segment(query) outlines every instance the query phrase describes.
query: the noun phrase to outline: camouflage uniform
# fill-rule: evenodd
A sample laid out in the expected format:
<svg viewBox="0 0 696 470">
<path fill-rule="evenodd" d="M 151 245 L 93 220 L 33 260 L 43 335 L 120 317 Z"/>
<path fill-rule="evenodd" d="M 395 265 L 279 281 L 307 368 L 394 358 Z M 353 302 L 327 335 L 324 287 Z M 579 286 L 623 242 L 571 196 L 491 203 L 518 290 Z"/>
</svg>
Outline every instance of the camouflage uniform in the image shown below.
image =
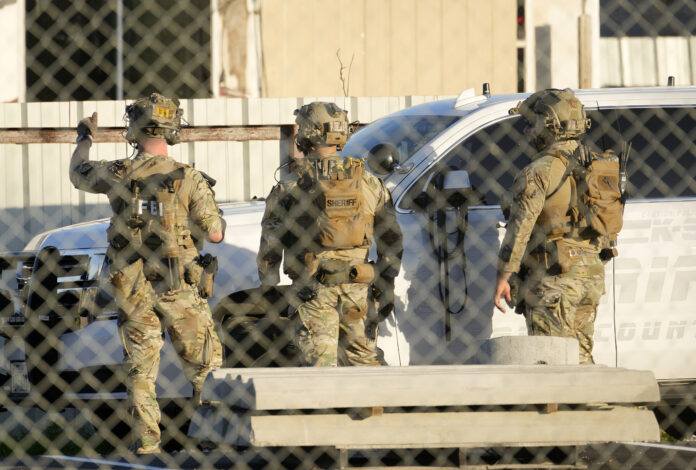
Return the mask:
<svg viewBox="0 0 696 470">
<path fill-rule="evenodd" d="M 111 287 L 119 306 L 119 331 L 129 366 L 127 383 L 134 433 L 141 447 L 149 449 L 160 444 L 160 412 L 155 393 L 155 385 L 163 340 L 162 330 L 166 329 L 180 358 L 185 375 L 194 387 L 194 396 L 199 393 L 208 372 L 221 365 L 222 348 L 216 332 L 208 302 L 200 296 L 196 275 L 201 275 L 194 260 L 206 235 L 222 231 L 222 220 L 209 183 L 199 172 L 166 156 L 155 156 L 141 152 L 132 160 L 100 161 L 85 161 L 71 169 L 70 178 L 76 188 L 89 192 L 106 194 L 114 211 L 108 233 Z M 139 248 L 127 226 L 133 210 L 124 204 L 131 192 L 129 186 L 134 174 L 156 176 L 178 172 L 180 183 L 175 193 L 176 201 L 175 225 L 179 273 L 179 288 L 172 290 L 166 279 L 169 271 L 161 241 L 153 244 L 144 239 Z"/>
<path fill-rule="evenodd" d="M 314 298 L 307 298 L 297 306 L 295 318 L 295 342 L 299 349 L 303 364 L 313 366 L 353 365 L 358 366 L 380 365 L 384 361 L 374 339 L 366 335 L 366 327 L 374 316 L 368 301 L 369 284 L 338 278 L 347 274 L 351 266 L 362 265 L 368 262 L 369 240 L 354 248 L 328 249 L 317 242 L 317 222 L 322 214 L 320 192 L 306 186 L 303 180 L 295 173 L 274 187 L 266 201 L 266 208 L 262 222 L 262 233 L 257 262 L 260 280 L 267 285 L 278 284 L 280 263 L 284 256 L 284 271 L 293 281 L 296 291 L 313 292 Z M 360 188 L 361 211 L 374 234 L 379 262 L 375 266 L 375 272 L 389 271 L 394 277 L 399 270 L 402 248 L 401 233 L 389 192 L 382 181 L 366 171 L 361 171 Z M 312 263 L 318 272 L 325 270 L 338 271 L 335 281 L 316 282 L 317 276 L 308 276 L 307 269 Z M 344 158 L 338 154 L 320 156 L 308 154 L 304 160 L 331 160 L 342 162 Z M 346 226 L 345 231 L 353 230 L 353 226 Z M 307 252 L 312 259 L 308 263 Z"/>
<path fill-rule="evenodd" d="M 499 254 L 498 272 L 519 273 L 521 268 L 527 273 L 522 294 L 526 305 L 525 316 L 529 335 L 575 337 L 580 343 L 580 363 L 592 363 L 594 323 L 600 298 L 604 293 L 604 265 L 600 258 L 600 241 L 596 239 L 584 239 L 577 235 L 577 227 L 573 227 L 569 216 L 575 189 L 566 171 L 571 159 L 577 158 L 579 141 L 575 138 L 556 141 L 544 147 L 516 177 L 512 191 L 512 199 L 506 232 Z M 538 94 L 529 99 L 533 101 Z"/>
</svg>

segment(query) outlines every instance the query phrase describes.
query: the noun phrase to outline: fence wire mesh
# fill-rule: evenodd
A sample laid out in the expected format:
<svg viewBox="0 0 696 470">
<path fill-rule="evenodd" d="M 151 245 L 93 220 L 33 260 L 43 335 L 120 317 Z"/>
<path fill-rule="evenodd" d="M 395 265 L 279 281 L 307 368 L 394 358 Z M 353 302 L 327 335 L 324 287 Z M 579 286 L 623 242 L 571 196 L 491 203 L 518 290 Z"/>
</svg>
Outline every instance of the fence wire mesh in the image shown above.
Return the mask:
<svg viewBox="0 0 696 470">
<path fill-rule="evenodd" d="M 629 142 L 627 223 L 619 240 L 619 256 L 606 266 L 606 288 L 595 325 L 595 361 L 603 365 L 652 370 L 660 381 L 661 400 L 537 402 L 494 401 L 434 404 L 429 398 L 403 405 L 334 405 L 281 409 L 260 407 L 261 389 L 249 388 L 242 370 L 260 368 L 277 371 L 301 365 L 295 340 L 297 293 L 286 276 L 277 288 L 259 289 L 256 260 L 263 203 L 246 212 L 224 203 L 228 225 L 226 242 L 205 248 L 218 257 L 219 267 L 209 305 L 223 349 L 223 369 L 233 368 L 222 391 L 204 393 L 202 406 L 195 402 L 170 337 L 177 332 L 161 317 L 164 342 L 155 391 L 161 412 L 162 452 L 151 456 L 134 455 L 127 387 L 129 371 L 118 327 L 119 309 L 111 287 L 105 241 L 106 222 L 48 237 L 40 249 L 0 253 L 0 458 L 0 466 L 86 468 L 134 465 L 174 468 L 320 468 L 356 466 L 511 468 L 694 468 L 690 442 L 696 429 L 696 364 L 693 360 L 696 224 L 696 97 L 687 89 L 680 103 L 661 104 L 659 95 L 627 106 L 587 107 L 592 126 L 583 141 L 596 151 L 615 150 Z M 467 113 L 434 112 L 396 116 L 371 123 L 348 140 L 345 154 L 375 158 L 375 148 L 387 149 L 400 167 L 369 167 L 390 183 L 404 240 L 404 256 L 396 287 L 395 311 L 380 324 L 378 344 L 389 366 L 432 366 L 432 372 L 419 372 L 424 382 L 443 365 L 484 365 L 493 359 L 484 342 L 493 336 L 527 335 L 523 316 L 494 314 L 491 300 L 503 219 L 499 206 L 534 153 L 526 140 L 522 118 L 502 115 L 457 134 Z M 28 101 L 131 99 L 155 91 L 182 98 L 211 97 L 211 3 L 207 1 L 26 1 L 26 85 Z M 665 444 L 682 446 L 685 451 L 602 441 L 575 445 L 524 440 L 534 429 L 522 429 L 518 442 L 470 440 L 468 445 L 454 445 L 446 434 L 459 432 L 447 421 L 458 417 L 497 416 L 511 429 L 522 416 L 570 416 L 550 432 L 561 436 L 584 413 L 619 409 L 628 412 L 652 411 Z M 346 430 L 384 418 L 405 419 L 380 430 L 391 437 L 417 431 L 424 415 L 437 415 L 443 424 L 430 430 L 449 445 L 343 445 L 278 444 L 256 445 L 252 419 L 263 418 L 349 419 Z M 599 6 L 602 36 L 691 36 L 696 28 L 696 9 L 690 2 L 601 0 Z M 9 209 L 0 212 L 0 246 L 24 246 L 36 235 Z M 281 221 L 289 250 L 310 236 L 291 216 Z M 465 171 L 471 188 L 448 192 L 445 178 Z M 313 380 L 311 374 L 288 369 L 288 380 Z M 162 260 L 161 247 L 150 248 L 141 258 Z M 344 348 L 352 326 L 342 323 L 339 348 Z M 510 385 L 503 379 L 489 394 L 492 398 Z M 301 435 L 309 430 L 290 427 L 287 433 Z M 305 201 L 304 212 L 315 210 L 314 201 Z M 410 383 L 414 396 L 424 383 Z M 471 432 L 490 437 L 483 426 Z M 525 3 L 520 0 L 518 14 L 524 17 Z M 375 237 L 385 234 L 375 225 Z M 360 394 L 379 394 L 367 388 Z"/>
</svg>

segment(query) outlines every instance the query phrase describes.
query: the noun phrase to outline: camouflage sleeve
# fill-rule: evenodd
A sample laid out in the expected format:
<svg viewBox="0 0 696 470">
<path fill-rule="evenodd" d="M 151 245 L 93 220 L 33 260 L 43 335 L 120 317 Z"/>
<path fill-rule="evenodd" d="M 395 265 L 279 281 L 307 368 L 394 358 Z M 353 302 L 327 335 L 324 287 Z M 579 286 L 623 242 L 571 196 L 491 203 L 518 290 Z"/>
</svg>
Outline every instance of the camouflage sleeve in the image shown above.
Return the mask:
<svg viewBox="0 0 696 470">
<path fill-rule="evenodd" d="M 401 260 L 403 253 L 403 248 L 402 233 L 397 220 L 395 208 L 389 191 L 381 180 L 377 180 L 379 181 L 380 196 L 375 210 L 374 229 L 374 236 L 378 260 L 378 270 L 385 275 L 392 278 L 397 276 L 401 265 Z"/>
<path fill-rule="evenodd" d="M 498 272 L 518 272 L 525 253 L 526 246 L 530 238 L 537 219 L 543 208 L 546 197 L 546 192 L 549 182 L 548 172 L 539 166 L 534 164 L 526 167 L 516 177 L 513 186 L 509 218 L 504 238 L 499 252 L 498 267 Z"/>
<path fill-rule="evenodd" d="M 74 187 L 77 189 L 92 193 L 106 193 L 117 183 L 122 179 L 125 167 L 122 160 L 110 161 L 92 161 L 88 160 L 80 163 L 70 170 L 70 180 Z"/>
<path fill-rule="evenodd" d="M 283 220 L 280 203 L 286 188 L 281 184 L 277 184 L 271 191 L 266 200 L 266 205 L 261 224 L 261 236 L 257 259 L 258 274 L 262 284 L 275 285 L 280 282 L 280 277 L 279 273 L 283 252 L 283 246 L 280 239 L 280 231 L 283 226 Z"/>
<path fill-rule="evenodd" d="M 223 220 L 221 216 L 221 212 L 214 198 L 214 192 L 205 178 L 196 170 L 189 168 L 187 177 L 191 179 L 192 183 L 192 187 L 189 206 L 189 215 L 195 226 L 206 236 L 223 231 Z"/>
</svg>

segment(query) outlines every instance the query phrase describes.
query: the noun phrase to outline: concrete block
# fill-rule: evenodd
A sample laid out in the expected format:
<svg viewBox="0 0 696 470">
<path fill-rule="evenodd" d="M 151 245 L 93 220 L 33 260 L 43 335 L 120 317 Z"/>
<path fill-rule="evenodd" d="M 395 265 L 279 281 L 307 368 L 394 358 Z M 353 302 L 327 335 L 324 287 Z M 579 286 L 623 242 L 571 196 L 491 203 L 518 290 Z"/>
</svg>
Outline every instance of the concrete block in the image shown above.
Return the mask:
<svg viewBox="0 0 696 470">
<path fill-rule="evenodd" d="M 579 344 L 575 338 L 570 338 L 546 336 L 505 336 L 487 340 L 483 342 L 477 357 L 480 364 L 529 365 L 537 364 L 552 365 L 577 365 L 579 361 Z"/>
<path fill-rule="evenodd" d="M 641 403 L 659 400 L 659 390 L 652 372 L 610 368 L 605 366 L 589 365 L 466 365 L 462 366 L 429 366 L 341 368 L 269 368 L 221 369 L 211 372 L 204 383 L 203 400 L 254 410 L 280 410 L 415 406 L 453 406 L 564 403 Z"/>
<path fill-rule="evenodd" d="M 192 421 L 189 437 L 218 444 L 268 446 L 333 446 L 341 448 L 387 448 L 450 447 L 570 445 L 602 442 L 659 441 L 659 430 L 654 414 L 647 409 L 627 408 L 606 409 L 546 413 L 534 411 L 459 412 L 427 413 L 392 413 L 356 420 L 345 414 L 280 415 L 246 416 L 222 409 L 209 409 L 197 412 Z"/>
</svg>

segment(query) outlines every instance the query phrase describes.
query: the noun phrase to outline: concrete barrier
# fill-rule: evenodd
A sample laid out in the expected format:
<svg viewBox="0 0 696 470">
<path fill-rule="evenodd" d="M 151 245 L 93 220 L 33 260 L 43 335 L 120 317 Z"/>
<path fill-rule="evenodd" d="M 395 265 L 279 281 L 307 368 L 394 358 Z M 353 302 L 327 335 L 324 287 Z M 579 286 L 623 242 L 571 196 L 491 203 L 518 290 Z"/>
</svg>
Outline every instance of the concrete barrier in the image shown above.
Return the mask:
<svg viewBox="0 0 696 470">
<path fill-rule="evenodd" d="M 551 336 L 504 336 L 484 341 L 477 356 L 477 362 L 481 364 L 522 365 L 579 365 L 579 345 L 577 339 Z"/>
<path fill-rule="evenodd" d="M 486 445 L 569 445 L 592 442 L 659 440 L 659 428 L 652 412 L 638 405 L 660 400 L 657 384 L 652 372 L 583 365 L 549 366 L 472 365 L 468 366 L 420 366 L 365 368 L 297 368 L 221 369 L 212 372 L 205 382 L 202 399 L 210 403 L 197 409 L 189 429 L 189 437 L 219 444 L 265 446 L 333 446 L 341 448 L 474 447 Z M 384 412 L 370 415 L 375 406 Z"/>
</svg>

